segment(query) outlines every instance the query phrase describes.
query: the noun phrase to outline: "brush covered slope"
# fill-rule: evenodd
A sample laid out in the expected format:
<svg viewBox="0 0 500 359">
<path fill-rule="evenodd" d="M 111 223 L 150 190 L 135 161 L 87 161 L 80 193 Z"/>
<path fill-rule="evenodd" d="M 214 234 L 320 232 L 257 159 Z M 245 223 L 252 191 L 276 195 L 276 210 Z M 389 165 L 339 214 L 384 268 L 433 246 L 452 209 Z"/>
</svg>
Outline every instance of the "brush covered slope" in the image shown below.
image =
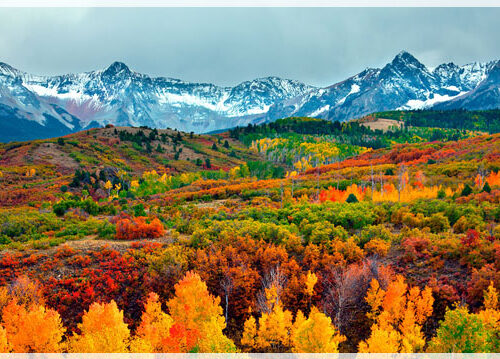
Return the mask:
<svg viewBox="0 0 500 359">
<path fill-rule="evenodd" d="M 234 129 L 218 137 L 183 134 L 172 151 L 177 132 L 169 132 L 167 144 L 151 139 L 151 154 L 137 134 L 140 130 L 148 139 L 153 130 L 114 128 L 90 130 L 58 140 L 38 141 L 2 147 L 0 233 L 0 352 L 379 352 L 498 352 L 500 268 L 500 134 L 478 129 L 455 129 L 442 118 L 442 128 L 407 125 L 379 128 L 356 122 L 342 123 L 306 118 L 288 118 L 269 124 Z M 50 159 L 36 151 L 48 144 L 59 152 Z M 188 150 L 188 143 L 200 145 L 202 165 Z M 13 201 L 6 192 L 19 192 L 20 200 Z M 165 153 L 154 151 L 158 143 Z"/>
<path fill-rule="evenodd" d="M 6 144 L 0 144 L 0 168 L 3 173 L 0 206 L 6 206 L 29 202 L 33 196 L 55 200 L 52 189 L 59 190 L 60 185 L 69 185 L 69 190 L 87 184 L 92 196 L 108 180 L 115 181 L 126 172 L 130 176 L 138 176 L 151 169 L 171 175 L 207 170 L 215 173 L 220 170 L 227 170 L 235 166 L 260 159 L 259 155 L 250 150 L 240 142 L 222 135 L 199 135 L 171 130 L 159 130 L 146 128 L 116 127 L 110 125 L 105 128 L 96 128 L 57 138 L 24 142 L 13 142 Z M 98 191 L 102 197 L 104 191 Z"/>
</svg>

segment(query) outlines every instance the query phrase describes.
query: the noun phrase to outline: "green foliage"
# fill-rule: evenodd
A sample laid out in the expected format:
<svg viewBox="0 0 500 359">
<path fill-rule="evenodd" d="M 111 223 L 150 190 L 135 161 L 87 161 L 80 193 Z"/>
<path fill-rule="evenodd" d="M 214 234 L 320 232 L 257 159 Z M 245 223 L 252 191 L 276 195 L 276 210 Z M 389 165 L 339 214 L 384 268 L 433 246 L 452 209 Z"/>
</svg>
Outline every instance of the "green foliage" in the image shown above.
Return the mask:
<svg viewBox="0 0 500 359">
<path fill-rule="evenodd" d="M 388 243 L 391 243 L 393 236 L 391 232 L 382 224 L 378 225 L 370 225 L 366 227 L 360 232 L 358 236 L 359 244 L 362 247 L 371 240 L 376 239 L 381 240 Z"/>
<path fill-rule="evenodd" d="M 402 120 L 406 126 L 427 127 L 445 128 L 463 130 L 485 131 L 491 133 L 496 133 L 500 132 L 500 110 L 495 110 L 474 111 L 458 110 L 443 111 L 425 110 L 401 111 L 391 111 L 381 112 L 373 114 L 373 117 L 391 119 L 400 121 Z"/>
<path fill-rule="evenodd" d="M 461 196 L 467 196 L 471 194 L 472 193 L 472 189 L 469 184 L 466 184 L 461 193 Z"/>
<path fill-rule="evenodd" d="M 346 200 L 346 203 L 355 203 L 359 202 L 359 201 L 356 196 L 353 193 L 349 194 L 349 195 Z"/>
<path fill-rule="evenodd" d="M 134 212 L 134 216 L 137 217 L 145 216 L 147 215 L 145 211 L 144 205 L 141 203 L 140 203 L 136 205 L 132 207 L 132 208 Z"/>
<path fill-rule="evenodd" d="M 447 310 L 443 321 L 440 322 L 440 326 L 437 330 L 436 336 L 431 342 L 429 346 L 429 351 L 445 353 L 477 353 L 490 352 L 494 351 L 492 343 L 494 332 L 486 327 L 482 320 L 478 315 L 469 313 L 466 307 L 460 307 L 453 310 Z"/>
<path fill-rule="evenodd" d="M 58 216 L 62 216 L 71 208 L 79 208 L 91 215 L 96 215 L 105 213 L 108 214 L 115 214 L 116 210 L 114 206 L 108 205 L 100 205 L 91 198 L 88 198 L 83 200 L 72 200 L 74 199 L 67 200 L 63 200 L 59 202 L 53 204 L 52 208 L 54 213 Z"/>
</svg>

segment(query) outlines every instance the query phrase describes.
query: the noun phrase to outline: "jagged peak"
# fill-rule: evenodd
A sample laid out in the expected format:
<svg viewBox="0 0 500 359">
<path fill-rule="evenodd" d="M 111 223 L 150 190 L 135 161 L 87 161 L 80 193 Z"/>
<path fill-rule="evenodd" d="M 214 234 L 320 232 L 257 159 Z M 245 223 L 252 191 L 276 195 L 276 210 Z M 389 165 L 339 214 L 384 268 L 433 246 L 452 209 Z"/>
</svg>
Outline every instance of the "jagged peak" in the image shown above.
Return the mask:
<svg viewBox="0 0 500 359">
<path fill-rule="evenodd" d="M 394 64 L 403 63 L 405 64 L 412 63 L 424 66 L 423 65 L 419 60 L 406 50 L 402 50 L 395 56 L 391 63 Z"/>
<path fill-rule="evenodd" d="M 131 74 L 132 72 L 128 66 L 124 63 L 123 62 L 115 61 L 108 67 L 103 71 L 103 75 L 114 76 L 121 73 L 127 74 Z"/>
<path fill-rule="evenodd" d="M 22 73 L 22 72 L 8 64 L 3 62 L 0 62 L 0 73 L 6 74 L 9 75 L 14 75 L 14 76 Z"/>
</svg>

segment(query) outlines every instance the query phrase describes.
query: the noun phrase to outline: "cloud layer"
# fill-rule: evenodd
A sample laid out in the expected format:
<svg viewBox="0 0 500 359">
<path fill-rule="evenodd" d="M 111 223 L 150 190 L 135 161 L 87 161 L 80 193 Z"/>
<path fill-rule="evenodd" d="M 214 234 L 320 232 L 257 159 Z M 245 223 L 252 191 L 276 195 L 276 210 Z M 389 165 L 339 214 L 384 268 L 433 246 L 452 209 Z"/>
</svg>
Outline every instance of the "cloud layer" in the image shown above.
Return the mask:
<svg viewBox="0 0 500 359">
<path fill-rule="evenodd" d="M 403 48 L 429 66 L 452 61 L 460 65 L 468 62 L 500 59 L 500 43 L 497 39 L 500 29 L 500 8 L 417 8 L 159 8 L 18 9 L 3 8 L 0 13 L 0 60 L 20 69 L 33 73 L 50 75 L 93 70 L 106 67 L 115 60 L 123 61 L 134 70 L 152 75 L 173 77 L 196 82 L 210 82 L 222 85 L 233 85 L 245 80 L 272 75 L 295 79 L 317 86 L 327 86 L 369 67 L 381 67 Z"/>
</svg>

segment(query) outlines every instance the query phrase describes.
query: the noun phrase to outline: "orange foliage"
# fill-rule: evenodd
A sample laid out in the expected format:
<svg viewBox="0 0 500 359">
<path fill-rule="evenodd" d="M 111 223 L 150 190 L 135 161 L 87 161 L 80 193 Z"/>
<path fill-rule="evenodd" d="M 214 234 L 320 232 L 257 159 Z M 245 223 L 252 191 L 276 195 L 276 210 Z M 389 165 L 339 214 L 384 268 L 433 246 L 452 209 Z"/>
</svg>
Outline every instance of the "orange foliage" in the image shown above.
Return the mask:
<svg viewBox="0 0 500 359">
<path fill-rule="evenodd" d="M 500 171 L 496 172 L 491 172 L 487 178 L 486 179 L 486 183 L 487 181 L 490 186 L 500 186 Z"/>
<path fill-rule="evenodd" d="M 145 217 L 137 217 L 132 219 L 124 218 L 119 220 L 116 224 L 116 239 L 129 240 L 145 238 L 158 238 L 164 234 L 164 228 L 162 224 L 159 219 L 155 218 L 148 224 Z"/>
<path fill-rule="evenodd" d="M 362 341 L 359 345 L 360 352 L 416 352 L 422 350 L 425 344 L 425 340 L 422 331 L 422 326 L 426 319 L 432 314 L 434 301 L 430 287 L 421 290 L 417 287 L 408 287 L 403 276 L 398 275 L 395 280 L 389 284 L 386 290 L 382 289 L 376 279 L 372 280 L 371 287 L 367 294 L 366 300 L 373 310 L 367 316 L 376 322 L 372 327 L 372 334 L 366 341 Z"/>
<path fill-rule="evenodd" d="M 150 349 L 155 352 L 161 352 L 165 351 L 163 348 L 162 341 L 167 337 L 172 330 L 173 321 L 172 318 L 161 310 L 161 304 L 158 295 L 155 293 L 150 293 L 145 304 L 145 310 L 142 315 L 140 324 L 137 330 L 136 335 L 142 340 L 147 343 Z"/>
<path fill-rule="evenodd" d="M 353 184 L 348 186 L 345 191 L 341 190 L 337 190 L 336 188 L 330 187 L 326 190 L 320 192 L 319 196 L 320 202 L 330 201 L 335 202 L 345 202 L 347 198 L 348 198 L 350 194 L 354 194 L 358 200 L 362 200 L 364 197 L 366 192 L 366 188 L 360 188 L 357 184 Z"/>
<path fill-rule="evenodd" d="M 7 335 L 7 339 L 14 352 L 25 353 L 31 352 L 44 353 L 61 352 L 61 343 L 65 330 L 62 324 L 59 314 L 54 310 L 48 309 L 41 305 L 33 305 L 27 309 L 24 305 L 18 305 L 14 299 L 3 309 L 3 324 Z M 2 341 L 0 332 L 0 347 Z"/>
<path fill-rule="evenodd" d="M 170 351 L 180 351 L 187 352 L 191 350 L 196 346 L 199 351 L 204 352 L 218 352 L 233 351 L 234 345 L 231 340 L 224 336 L 222 332 L 226 325 L 224 316 L 222 314 L 222 309 L 220 305 L 220 298 L 212 296 L 208 291 L 206 284 L 202 281 L 199 275 L 193 272 L 188 272 L 182 280 L 175 285 L 175 297 L 168 301 L 167 305 L 171 316 L 175 324 L 170 330 L 170 335 L 163 344 Z"/>
<path fill-rule="evenodd" d="M 7 341 L 7 333 L 5 329 L 0 325 L 0 353 L 6 353 L 10 352 L 11 348 Z"/>
</svg>

